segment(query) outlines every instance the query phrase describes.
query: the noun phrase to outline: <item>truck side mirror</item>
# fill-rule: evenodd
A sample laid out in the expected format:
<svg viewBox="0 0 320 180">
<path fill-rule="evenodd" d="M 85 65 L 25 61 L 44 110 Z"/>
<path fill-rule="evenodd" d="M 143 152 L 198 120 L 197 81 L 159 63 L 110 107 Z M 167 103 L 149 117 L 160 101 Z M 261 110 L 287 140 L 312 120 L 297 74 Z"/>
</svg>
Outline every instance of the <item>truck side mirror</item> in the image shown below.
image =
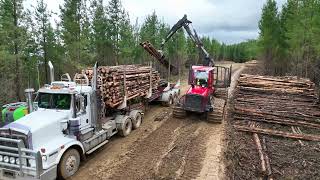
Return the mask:
<svg viewBox="0 0 320 180">
<path fill-rule="evenodd" d="M 61 124 L 61 131 L 65 134 L 67 134 L 68 126 L 68 122 L 70 121 L 66 120 L 62 120 L 64 121 L 61 121 L 60 126 Z"/>
</svg>

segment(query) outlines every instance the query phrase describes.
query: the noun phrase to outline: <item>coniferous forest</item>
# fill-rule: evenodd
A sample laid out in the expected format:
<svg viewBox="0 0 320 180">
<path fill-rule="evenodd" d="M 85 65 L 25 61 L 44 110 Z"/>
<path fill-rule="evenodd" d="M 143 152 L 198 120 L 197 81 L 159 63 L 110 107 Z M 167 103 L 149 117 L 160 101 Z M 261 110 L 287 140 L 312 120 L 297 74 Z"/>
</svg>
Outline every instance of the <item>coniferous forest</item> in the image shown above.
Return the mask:
<svg viewBox="0 0 320 180">
<path fill-rule="evenodd" d="M 258 41 L 259 45 L 259 56 L 265 63 L 266 73 L 272 75 L 291 75 L 309 78 L 319 84 L 320 54 L 320 0 L 288 0 L 284 6 L 280 9 L 278 9 L 275 0 L 268 0 L 263 8 L 262 15 L 259 25 L 260 31 L 260 36 Z"/>
<path fill-rule="evenodd" d="M 39 0 L 30 8 L 23 7 L 25 0 L 0 0 L 0 85 L 2 89 L 0 95 L 0 104 L 16 101 L 24 99 L 23 90 L 28 87 L 38 88 L 49 81 L 47 62 L 52 61 L 55 67 L 55 72 L 57 76 L 67 72 L 71 74 L 84 67 L 91 66 L 96 62 L 102 65 L 131 64 L 144 64 L 150 61 L 151 57 L 140 47 L 139 43 L 148 40 L 156 47 L 160 47 L 160 43 L 170 29 L 170 25 L 160 20 L 156 11 L 149 15 L 140 24 L 138 19 L 134 22 L 130 21 L 129 14 L 122 5 L 120 0 L 105 1 L 101 0 L 66 0 L 60 5 L 59 22 L 53 22 L 51 17 L 55 14 L 49 10 L 44 0 Z M 248 60 L 257 59 L 263 60 L 267 74 L 276 75 L 296 75 L 318 81 L 320 62 L 320 32 L 320 0 L 288 0 L 283 7 L 277 7 L 275 0 L 267 0 L 262 10 L 261 19 L 259 23 L 260 34 L 257 39 L 235 44 L 224 44 L 211 37 L 202 37 L 203 44 L 216 61 L 227 60 L 238 62 L 244 62 Z M 193 43 L 183 31 L 179 31 L 168 43 L 164 50 L 168 58 L 174 63 L 186 64 L 194 62 L 198 59 L 199 54 Z"/>
<path fill-rule="evenodd" d="M 123 7 L 120 0 L 105 1 L 101 0 L 66 0 L 60 5 L 59 22 L 52 22 L 53 13 L 48 8 L 44 0 L 39 0 L 30 8 L 24 7 L 24 0 L 0 0 L 0 84 L 2 88 L 0 95 L 0 104 L 17 101 L 24 100 L 23 90 L 28 87 L 37 88 L 50 80 L 47 65 L 48 61 L 53 61 L 56 76 L 67 72 L 71 74 L 84 67 L 91 66 L 96 62 L 102 65 L 131 64 L 142 64 L 150 61 L 151 57 L 140 47 L 139 43 L 148 40 L 157 48 L 171 27 L 166 22 L 162 22 L 155 12 L 149 15 L 140 23 L 130 21 L 129 13 Z M 217 60 L 232 60 L 242 62 L 248 59 L 255 59 L 255 40 L 232 45 L 223 44 L 212 38 L 203 37 L 203 43 L 212 56 Z M 198 58 L 199 54 L 193 43 L 181 30 L 174 37 L 165 48 L 165 52 L 172 62 L 180 62 L 193 61 Z"/>
</svg>

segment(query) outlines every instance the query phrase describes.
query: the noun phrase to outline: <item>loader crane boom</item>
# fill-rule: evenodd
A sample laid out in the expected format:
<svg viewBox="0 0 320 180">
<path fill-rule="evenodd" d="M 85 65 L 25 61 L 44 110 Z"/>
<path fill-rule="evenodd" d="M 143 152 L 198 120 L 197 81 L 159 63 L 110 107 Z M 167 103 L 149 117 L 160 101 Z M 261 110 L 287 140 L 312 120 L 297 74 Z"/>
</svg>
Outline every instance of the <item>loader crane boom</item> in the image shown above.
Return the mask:
<svg viewBox="0 0 320 180">
<path fill-rule="evenodd" d="M 190 27 L 190 24 L 192 24 L 192 21 L 188 20 L 187 15 L 183 15 L 185 16 L 177 22 L 171 29 L 167 35 L 165 39 L 164 38 L 161 44 L 161 48 L 162 50 L 164 46 L 172 37 L 179 29 L 184 28 L 190 38 L 194 43 L 203 57 L 203 61 L 202 65 L 204 66 L 208 66 L 213 67 L 214 65 L 214 59 L 210 57 L 210 55 L 204 47 L 202 42 L 199 37 L 198 34 L 194 28 Z"/>
</svg>

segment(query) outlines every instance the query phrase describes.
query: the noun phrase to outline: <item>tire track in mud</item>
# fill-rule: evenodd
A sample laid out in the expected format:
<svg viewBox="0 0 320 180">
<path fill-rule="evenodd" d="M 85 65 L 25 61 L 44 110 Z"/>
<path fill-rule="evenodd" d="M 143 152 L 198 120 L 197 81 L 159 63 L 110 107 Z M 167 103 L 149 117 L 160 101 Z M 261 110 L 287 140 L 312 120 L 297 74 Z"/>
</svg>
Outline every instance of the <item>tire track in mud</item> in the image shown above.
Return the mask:
<svg viewBox="0 0 320 180">
<path fill-rule="evenodd" d="M 181 128 L 178 136 L 175 142 L 173 147 L 161 160 L 159 169 L 154 175 L 153 179 L 190 179 L 195 178 L 201 169 L 201 163 L 205 153 L 203 144 L 205 137 L 202 126 L 205 122 L 201 122 L 197 121 L 199 122 L 194 122 L 186 124 L 183 128 Z"/>
<path fill-rule="evenodd" d="M 120 138 L 111 142 L 111 144 L 95 157 L 91 159 L 91 162 L 83 166 L 81 172 L 73 179 L 89 179 L 93 180 L 98 179 L 174 179 L 209 179 L 218 175 L 223 174 L 223 172 L 217 172 L 214 167 L 222 163 L 220 160 L 209 163 L 207 162 L 222 158 L 221 147 L 216 147 L 217 143 L 222 145 L 224 128 L 220 125 L 207 123 L 196 115 L 189 116 L 185 119 L 176 119 L 169 116 L 164 119 L 159 123 L 154 121 L 156 114 L 168 109 L 155 107 L 151 112 L 148 112 L 148 119 L 139 131 L 135 132 L 125 139 Z M 182 86 L 186 90 L 187 86 Z M 155 127 L 154 123 L 158 124 Z"/>
<path fill-rule="evenodd" d="M 170 119 L 147 137 L 133 146 L 131 151 L 127 153 L 127 155 L 123 158 L 127 158 L 121 164 L 115 167 L 106 167 L 106 169 L 96 173 L 96 177 L 100 179 L 145 179 L 151 176 L 150 175 L 154 174 L 156 166 L 162 154 L 166 151 L 170 144 L 174 139 L 177 133 L 176 129 L 180 127 L 184 122 L 174 119 Z"/>
<path fill-rule="evenodd" d="M 116 166 L 96 172 L 95 175 L 98 179 L 191 179 L 196 177 L 199 173 L 201 169 L 201 163 L 205 154 L 205 149 L 203 145 L 206 137 L 205 136 L 206 134 L 202 131 L 204 122 L 187 119 L 178 119 L 172 118 L 151 134 L 142 141 L 136 144 L 126 156 L 124 161 Z"/>
</svg>

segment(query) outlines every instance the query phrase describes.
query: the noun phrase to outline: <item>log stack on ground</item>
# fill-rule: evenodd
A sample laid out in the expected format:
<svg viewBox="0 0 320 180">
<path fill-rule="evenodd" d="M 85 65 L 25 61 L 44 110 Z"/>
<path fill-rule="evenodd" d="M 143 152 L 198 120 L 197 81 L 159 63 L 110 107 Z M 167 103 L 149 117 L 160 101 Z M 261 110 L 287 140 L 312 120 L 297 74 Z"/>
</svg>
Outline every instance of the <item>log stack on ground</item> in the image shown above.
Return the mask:
<svg viewBox="0 0 320 180">
<path fill-rule="evenodd" d="M 101 95 L 101 99 L 105 106 L 113 108 L 117 106 L 123 102 L 126 94 L 128 100 L 135 98 L 145 97 L 149 91 L 150 87 L 150 76 L 152 82 L 151 84 L 153 93 L 156 93 L 160 80 L 160 74 L 149 66 L 133 65 L 123 65 L 119 66 L 102 66 L 98 67 L 97 76 L 97 87 Z M 86 69 L 82 71 L 88 76 L 90 83 L 93 76 L 93 69 Z"/>
<path fill-rule="evenodd" d="M 242 122 L 256 122 L 289 126 L 306 127 L 304 128 L 320 129 L 320 115 L 319 106 L 317 103 L 317 95 L 315 94 L 314 83 L 306 79 L 299 79 L 295 77 L 283 77 L 281 78 L 275 77 L 257 76 L 242 74 L 239 80 L 234 109 L 234 119 L 241 123 Z M 245 128 L 240 126 L 236 126 L 236 129 L 243 131 L 247 131 L 262 133 L 266 130 L 261 131 L 250 127 Z M 285 137 L 289 137 L 284 135 L 286 133 L 275 133 L 278 131 L 269 130 L 267 129 L 269 135 L 282 135 Z"/>
</svg>

